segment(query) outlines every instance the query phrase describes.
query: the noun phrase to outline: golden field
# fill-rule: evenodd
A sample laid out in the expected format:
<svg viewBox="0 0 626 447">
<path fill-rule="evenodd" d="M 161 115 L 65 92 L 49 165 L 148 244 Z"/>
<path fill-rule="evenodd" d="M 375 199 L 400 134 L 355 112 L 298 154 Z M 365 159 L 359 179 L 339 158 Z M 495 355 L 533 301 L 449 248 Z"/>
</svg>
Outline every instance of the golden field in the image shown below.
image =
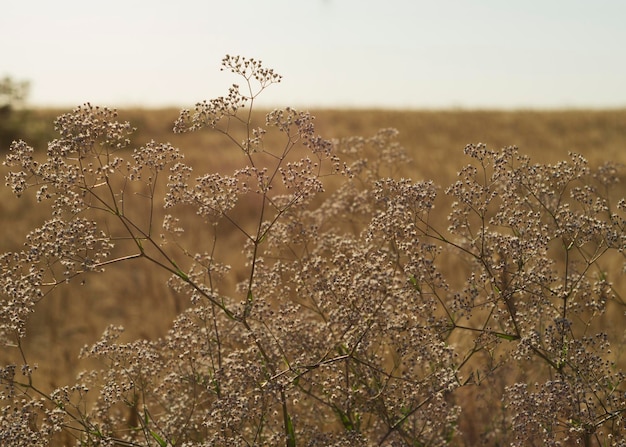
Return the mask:
<svg viewBox="0 0 626 447">
<path fill-rule="evenodd" d="M 567 158 L 568 152 L 581 153 L 594 166 L 610 161 L 626 164 L 626 110 L 502 111 L 394 111 L 372 110 L 318 110 L 312 112 L 316 117 L 316 131 L 325 137 L 371 136 L 380 128 L 393 127 L 399 129 L 399 141 L 406 149 L 412 161 L 405 166 L 399 166 L 397 175 L 417 180 L 431 179 L 443 189 L 454 181 L 456 173 L 469 161 L 462 152 L 465 144 L 483 142 L 493 149 L 514 145 L 536 162 L 553 163 Z M 167 331 L 173 317 L 188 304 L 167 289 L 165 276 L 154 276 L 153 270 L 144 270 L 140 262 L 111 267 L 105 274 L 89 276 L 84 285 L 74 284 L 59 288 L 39 303 L 40 309 L 31 317 L 25 349 L 28 360 L 39 363 L 39 371 L 35 377 L 43 388 L 61 385 L 71 381 L 84 366 L 76 360 L 80 347 L 97 341 L 105 327 L 112 323 L 125 325 L 127 339 L 159 337 Z M 120 119 L 130 121 L 137 129 L 132 147 L 137 147 L 152 139 L 161 142 L 170 142 L 181 149 L 197 173 L 216 171 L 231 171 L 237 167 L 237 158 L 227 152 L 225 138 L 205 131 L 180 135 L 173 134 L 171 130 L 179 111 L 174 109 L 156 110 L 120 110 Z M 1 251 L 19 250 L 28 232 L 46 220 L 46 206 L 36 206 L 34 197 L 28 193 L 18 200 L 7 188 L 3 187 L 0 194 Z M 33 114 L 50 129 L 55 116 L 64 111 L 40 110 Z M 236 278 L 241 248 L 234 245 L 226 248 L 233 265 L 233 274 Z M 16 356 L 13 348 L 2 346 L 2 360 Z M 8 169 L 2 165 L 1 174 L 3 179 Z"/>
</svg>

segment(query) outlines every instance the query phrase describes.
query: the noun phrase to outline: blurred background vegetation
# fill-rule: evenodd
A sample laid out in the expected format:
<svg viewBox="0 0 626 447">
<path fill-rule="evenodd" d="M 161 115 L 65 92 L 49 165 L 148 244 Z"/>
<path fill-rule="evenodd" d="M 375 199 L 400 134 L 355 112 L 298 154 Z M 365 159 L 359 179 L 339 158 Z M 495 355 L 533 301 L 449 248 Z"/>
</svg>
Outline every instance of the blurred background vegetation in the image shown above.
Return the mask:
<svg viewBox="0 0 626 447">
<path fill-rule="evenodd" d="M 399 130 L 399 143 L 405 147 L 412 161 L 397 168 L 397 176 L 416 180 L 432 180 L 440 187 L 439 194 L 456 179 L 457 174 L 470 160 L 462 154 L 465 144 L 483 142 L 492 150 L 515 144 L 536 163 L 554 163 L 568 158 L 568 152 L 581 153 L 594 167 L 610 161 L 626 164 L 626 109 L 595 110 L 406 110 L 327 109 L 310 111 L 315 116 L 316 132 L 327 138 L 374 135 L 379 128 L 393 127 Z M 106 274 L 89 276 L 85 285 L 73 284 L 60 288 L 39 304 L 39 311 L 30 320 L 25 348 L 30 358 L 37 358 L 42 375 L 51 387 L 69 383 L 86 364 L 76 361 L 81 346 L 94 343 L 109 323 L 127 326 L 126 338 L 131 340 L 141 337 L 151 339 L 164 335 L 176 314 L 190 304 L 174 295 L 165 285 L 166 277 L 155 275 L 140 262 L 131 265 L 111 266 Z M 178 109 L 150 109 L 134 108 L 119 110 L 119 121 L 128 121 L 136 128 L 130 148 L 138 148 L 149 141 L 168 142 L 181 149 L 195 173 L 218 172 L 231 173 L 241 162 L 229 141 L 221 135 L 209 132 L 174 134 L 171 129 L 179 113 Z M 6 77 L 0 81 L 0 152 L 5 153 L 13 140 L 22 139 L 35 148 L 35 156 L 43 159 L 48 141 L 57 137 L 54 127 L 54 118 L 70 110 L 27 107 L 29 83 Z M 44 204 L 37 204 L 33 192 L 17 199 L 7 187 L 0 187 L 0 252 L 21 250 L 27 233 L 49 218 L 49 208 Z M 229 255 L 234 280 L 243 272 L 241 248 L 232 244 Z M 445 227 L 447 208 L 436 209 L 435 216 Z M 626 193 L 626 178 L 621 170 L 621 185 L 616 192 L 623 198 Z M 265 111 L 257 111 L 253 118 L 259 126 L 263 123 Z M 2 184 L 9 168 L 0 164 Z M 11 352 L 0 352 L 0 363 Z M 626 278 L 620 278 L 617 287 L 622 287 Z M 223 234 L 225 242 L 231 236 Z"/>
<path fill-rule="evenodd" d="M 0 152 L 5 152 L 13 140 L 28 140 L 30 144 L 36 147 L 43 145 L 54 136 L 54 126 L 48 115 L 36 110 L 32 110 L 27 107 L 27 100 L 30 89 L 30 81 L 17 80 L 10 76 L 6 75 L 0 79 Z"/>
</svg>

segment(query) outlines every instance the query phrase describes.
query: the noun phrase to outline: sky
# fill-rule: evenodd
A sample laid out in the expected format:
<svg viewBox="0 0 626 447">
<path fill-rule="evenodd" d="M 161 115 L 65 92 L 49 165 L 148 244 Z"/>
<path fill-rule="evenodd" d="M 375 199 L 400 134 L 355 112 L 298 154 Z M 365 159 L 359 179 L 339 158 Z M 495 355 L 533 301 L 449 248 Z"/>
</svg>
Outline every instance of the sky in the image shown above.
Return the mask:
<svg viewBox="0 0 626 447">
<path fill-rule="evenodd" d="M 36 106 L 74 107 L 86 102 L 103 106 L 186 107 L 227 93 L 228 86 L 241 81 L 232 74 L 220 71 L 220 63 L 226 53 L 259 59 L 284 77 L 282 82 L 264 91 L 258 102 L 265 106 L 413 109 L 626 108 L 626 0 L 237 0 L 99 0 L 7 0 L 0 8 L 0 75 L 31 82 L 28 104 Z"/>
</svg>

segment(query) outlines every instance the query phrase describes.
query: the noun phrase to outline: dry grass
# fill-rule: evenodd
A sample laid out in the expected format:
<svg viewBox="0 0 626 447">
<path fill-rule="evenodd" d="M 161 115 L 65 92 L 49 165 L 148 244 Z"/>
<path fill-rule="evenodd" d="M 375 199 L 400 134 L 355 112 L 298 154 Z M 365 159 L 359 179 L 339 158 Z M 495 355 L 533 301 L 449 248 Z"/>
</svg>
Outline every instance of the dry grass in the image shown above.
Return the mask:
<svg viewBox="0 0 626 447">
<path fill-rule="evenodd" d="M 467 163 L 461 151 L 466 144 L 483 142 L 493 149 L 515 144 L 537 162 L 555 162 L 566 158 L 569 151 L 580 153 L 587 158 L 592 166 L 609 160 L 626 164 L 626 110 L 592 111 L 446 111 L 316 110 L 316 130 L 325 137 L 370 136 L 379 128 L 394 127 L 400 131 L 399 140 L 411 156 L 413 162 L 399 168 L 399 174 L 414 179 L 433 179 L 439 186 L 453 183 L 457 172 Z M 83 286 L 74 285 L 60 289 L 39 305 L 43 308 L 31 318 L 27 348 L 31 358 L 37 358 L 51 385 L 59 385 L 72 378 L 83 367 L 74 359 L 81 346 L 95 342 L 109 322 L 126 325 L 128 338 L 144 337 L 153 338 L 164 334 L 176 313 L 186 306 L 163 286 L 166 277 L 155 277 L 138 263 L 135 270 L 128 274 L 133 265 L 124 265 L 117 271 L 114 265 L 108 275 L 96 275 Z M 152 139 L 162 142 L 168 141 L 183 150 L 188 161 L 200 172 L 211 170 L 230 172 L 239 162 L 238 153 L 229 152 L 228 143 L 222 136 L 208 132 L 173 134 L 171 128 L 180 111 L 174 109 L 152 110 L 132 109 L 120 111 L 120 120 L 129 120 L 137 129 L 133 144 L 141 145 Z M 17 200 L 6 187 L 1 189 L 0 196 L 0 224 L 3 228 L 0 250 L 5 251 L 19 248 L 27 232 L 42 222 L 45 216 L 29 195 Z M 51 128 L 51 123 L 61 110 L 40 110 L 35 114 Z M 239 258 L 240 248 L 232 244 L 232 260 Z M 7 169 L 2 167 L 2 177 Z"/>
<path fill-rule="evenodd" d="M 315 112 L 317 132 L 326 137 L 370 136 L 380 128 L 395 127 L 400 131 L 399 142 L 408 149 L 412 162 L 398 168 L 399 175 L 417 180 L 432 179 L 439 185 L 449 185 L 455 180 L 457 172 L 469 161 L 461 153 L 467 143 L 483 142 L 493 149 L 516 144 L 536 162 L 551 163 L 567 158 L 568 152 L 581 153 L 594 167 L 608 160 L 626 164 L 626 110 L 600 111 L 519 111 L 513 112 L 491 111 L 386 111 L 320 110 Z M 164 335 L 173 319 L 187 304 L 163 286 L 166 276 L 156 277 L 141 264 L 124 264 L 118 267 L 114 265 L 107 274 L 88 277 L 85 285 L 73 284 L 59 289 L 40 303 L 41 311 L 36 312 L 29 322 L 25 349 L 29 358 L 39 361 L 41 376 L 50 382 L 41 386 L 50 387 L 68 383 L 85 366 L 74 359 L 83 345 L 95 342 L 108 324 L 123 324 L 127 329 L 127 339 L 146 338 L 151 339 Z M 240 154 L 229 152 L 228 141 L 219 135 L 203 132 L 176 135 L 170 132 L 179 110 L 137 110 L 121 110 L 120 120 L 129 120 L 137 129 L 134 145 L 141 145 L 152 139 L 162 142 L 168 141 L 183 150 L 189 163 L 199 172 L 212 171 L 229 172 L 240 165 Z M 0 247 L 1 252 L 18 249 L 27 232 L 41 223 L 46 216 L 34 204 L 33 197 L 14 198 L 6 187 L 0 193 L 0 224 L 3 229 Z M 240 258 L 240 246 L 224 234 L 221 238 L 226 256 L 233 260 Z M 50 124 L 59 111 L 37 111 L 38 115 Z M 5 176 L 6 168 L 2 166 L 1 175 Z M 241 267 L 233 265 L 235 272 Z"/>
</svg>

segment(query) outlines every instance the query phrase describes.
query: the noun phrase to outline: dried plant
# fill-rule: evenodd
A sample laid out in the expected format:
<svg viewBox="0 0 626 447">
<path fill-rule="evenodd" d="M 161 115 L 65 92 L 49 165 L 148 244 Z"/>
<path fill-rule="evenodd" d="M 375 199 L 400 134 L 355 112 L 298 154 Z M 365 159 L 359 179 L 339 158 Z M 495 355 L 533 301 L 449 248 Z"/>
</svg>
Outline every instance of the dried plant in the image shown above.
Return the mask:
<svg viewBox="0 0 626 447">
<path fill-rule="evenodd" d="M 46 159 L 39 162 L 26 142 L 14 142 L 5 163 L 12 168 L 6 183 L 18 195 L 35 188 L 38 201 L 51 203 L 50 219 L 29 234 L 23 251 L 2 255 L 0 335 L 6 348 L 19 351 L 22 362 L 1 369 L 0 444 L 13 446 L 82 445 L 133 446 L 288 445 L 358 446 L 369 445 L 623 445 L 626 390 L 620 353 L 621 333 L 610 326 L 623 324 L 623 301 L 614 283 L 623 272 L 626 237 L 626 200 L 613 197 L 618 167 L 609 164 L 593 170 L 579 154 L 557 165 L 536 165 L 512 147 L 495 152 L 480 144 L 465 147 L 471 162 L 442 196 L 434 182 L 396 178 L 394 169 L 408 158 L 387 128 L 368 138 L 326 139 L 316 134 L 312 115 L 288 108 L 267 113 L 265 124 L 254 123 L 252 112 L 257 95 L 282 78 L 255 59 L 225 56 L 223 66 L 246 81 L 243 88 L 233 84 L 227 96 L 196 104 L 194 111 L 182 110 L 174 131 L 214 131 L 225 135 L 242 162 L 232 174 L 195 172 L 178 149 L 155 141 L 131 150 L 131 125 L 117 120 L 115 111 L 85 104 L 55 121 L 60 137 L 49 143 Z M 74 383 L 48 392 L 41 386 L 34 363 L 22 350 L 27 318 L 52 289 L 133 259 L 170 274 L 169 288 L 190 298 L 191 306 L 177 317 L 165 338 L 121 342 L 122 327 L 110 326 L 98 342 L 81 350 L 80 357 L 100 360 L 103 368 L 83 372 Z M 225 251 L 239 250 L 247 275 L 232 288 L 232 268 L 224 262 Z M 219 245 L 226 228 L 239 234 L 239 247 Z M 436 206 L 450 206 L 447 225 L 434 211 Z"/>
</svg>

